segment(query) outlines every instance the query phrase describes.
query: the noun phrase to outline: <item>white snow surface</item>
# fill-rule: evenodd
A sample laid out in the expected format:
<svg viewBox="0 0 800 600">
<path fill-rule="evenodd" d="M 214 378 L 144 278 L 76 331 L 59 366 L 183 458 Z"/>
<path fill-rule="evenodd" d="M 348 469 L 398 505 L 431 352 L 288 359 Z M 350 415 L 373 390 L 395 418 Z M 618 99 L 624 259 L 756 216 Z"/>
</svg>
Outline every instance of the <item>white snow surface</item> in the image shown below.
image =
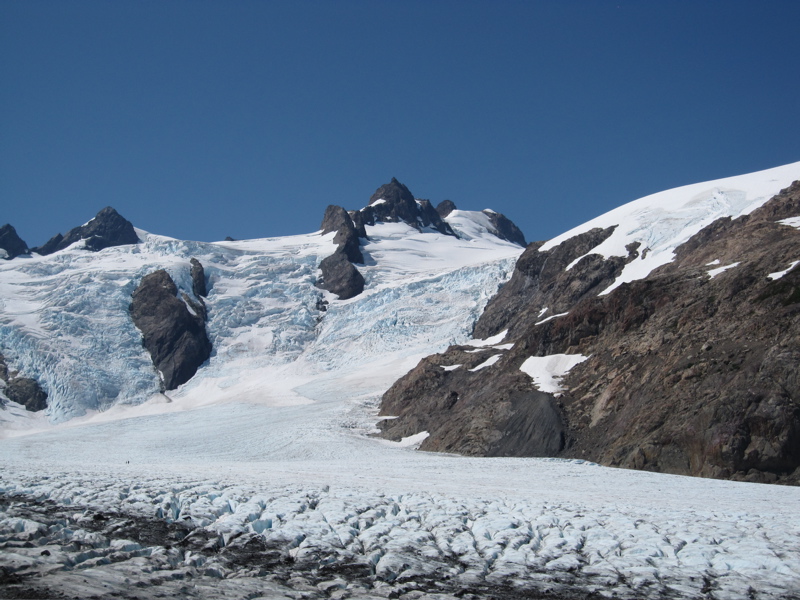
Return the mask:
<svg viewBox="0 0 800 600">
<path fill-rule="evenodd" d="M 792 262 L 788 268 L 782 271 L 771 273 L 767 275 L 770 280 L 776 280 L 781 278 L 793 269 L 796 265 L 800 264 L 800 260 Z"/>
<path fill-rule="evenodd" d="M 319 261 L 333 251 L 332 234 L 208 244 L 182 241 L 138 232 L 144 243 L 90 253 L 76 249 L 0 263 L 0 334 L 14 368 L 41 381 L 52 398 L 48 415 L 28 413 L 9 401 L 0 413 L 0 492 L 71 506 L 188 523 L 218 536 L 224 546 L 240 535 L 260 536 L 266 543 L 286 544 L 295 560 L 318 555 L 370 566 L 374 587 L 347 589 L 350 597 L 453 600 L 453 595 L 417 593 L 409 582 L 424 575 L 463 585 L 484 584 L 557 594 L 566 591 L 627 599 L 662 598 L 766 599 L 795 598 L 800 584 L 800 489 L 710 480 L 607 468 L 578 460 L 462 457 L 414 451 L 427 431 L 394 443 L 372 438 L 380 395 L 425 355 L 468 341 L 472 324 L 499 284 L 508 278 L 521 248 L 487 236 L 462 239 L 415 231 L 400 223 L 369 227 L 370 242 L 364 246 L 366 291 L 344 302 L 325 294 L 330 308 L 322 315 L 315 308 L 321 293 L 314 285 Z M 143 548 L 120 539 L 73 556 L 74 571 L 57 570 L 58 549 L 45 558 L 40 547 L 9 547 L 0 552 L 0 567 L 23 573 L 40 572 L 44 583 L 91 595 L 117 580 L 123 593 L 137 581 L 158 577 L 166 594 L 181 595 L 176 570 L 199 573 L 192 584 L 200 591 L 203 576 L 215 578 L 205 598 L 297 598 L 300 593 L 248 572 L 231 573 L 174 548 Z M 165 267 L 181 290 L 190 293 L 189 258 L 203 262 L 209 284 L 209 332 L 216 352 L 186 386 L 159 395 L 157 376 L 126 311 L 131 294 L 144 274 Z M 45 525 L 0 512 L 0 536 L 41 536 Z M 572 356 L 543 369 L 554 383 L 580 357 Z M 60 525 L 63 538 L 92 544 L 89 532 Z M 484 349 L 501 344 L 504 334 L 473 344 Z M 332 582 L 324 597 L 345 597 Z M 110 561 L 125 551 L 133 557 L 129 562 Z"/>
<path fill-rule="evenodd" d="M 782 220 L 778 221 L 779 223 L 790 226 L 795 228 L 800 229 L 800 217 L 792 217 Z"/>
<path fill-rule="evenodd" d="M 713 278 L 718 275 L 730 269 L 734 268 L 740 264 L 739 262 L 730 264 L 707 271 L 710 278 Z"/>
<path fill-rule="evenodd" d="M 607 257 L 628 255 L 627 245 L 639 242 L 639 257 L 627 264 L 618 278 L 600 294 L 606 294 L 622 284 L 643 278 L 659 266 L 669 263 L 674 259 L 674 249 L 709 224 L 722 217 L 736 217 L 750 213 L 800 177 L 800 162 L 754 173 L 684 186 L 650 195 L 619 207 L 552 239 L 541 247 L 542 252 L 551 249 L 568 239 L 595 228 L 617 227 L 610 237 L 587 253 Z M 795 226 L 794 221 L 788 219 L 780 222 Z M 576 264 L 580 258 L 571 263 Z"/>
<path fill-rule="evenodd" d="M 475 367 L 468 371 L 475 372 L 487 368 L 495 364 L 499 361 L 502 356 L 501 354 L 496 354 L 498 355 L 493 355 Z"/>
<path fill-rule="evenodd" d="M 498 232 L 485 212 L 495 212 L 488 209 L 481 211 L 468 211 L 455 209 L 444 219 L 458 235 L 460 237 L 467 240 L 480 239 L 484 236 L 486 231 L 496 233 Z"/>
<path fill-rule="evenodd" d="M 590 358 L 579 354 L 573 355 L 559 354 L 539 357 L 528 357 L 519 368 L 532 378 L 536 387 L 541 391 L 553 394 L 557 396 L 563 391 L 559 381 L 575 366 Z"/>
</svg>

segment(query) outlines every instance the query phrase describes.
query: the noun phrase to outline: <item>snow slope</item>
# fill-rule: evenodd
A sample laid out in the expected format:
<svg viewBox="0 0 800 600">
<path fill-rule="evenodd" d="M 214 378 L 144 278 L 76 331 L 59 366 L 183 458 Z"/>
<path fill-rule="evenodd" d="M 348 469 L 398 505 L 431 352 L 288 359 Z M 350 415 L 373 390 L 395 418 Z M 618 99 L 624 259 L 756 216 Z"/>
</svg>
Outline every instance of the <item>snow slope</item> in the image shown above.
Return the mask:
<svg viewBox="0 0 800 600">
<path fill-rule="evenodd" d="M 599 254 L 605 257 L 628 255 L 627 245 L 638 242 L 640 258 L 630 262 L 613 284 L 600 294 L 606 294 L 622 284 L 646 277 L 654 269 L 673 260 L 675 248 L 715 220 L 729 216 L 735 218 L 749 213 L 761 206 L 781 190 L 800 178 L 800 162 L 754 173 L 684 186 L 661 192 L 633 201 L 587 222 L 552 239 L 542 246 L 542 252 L 551 249 L 567 239 L 595 228 L 617 227 L 612 235 L 586 254 Z M 577 265 L 582 256 L 572 262 Z"/>
<path fill-rule="evenodd" d="M 141 232 L 144 244 L 90 254 L 72 249 L 47 257 L 0 264 L 0 334 L 13 348 L 7 354 L 26 375 L 39 377 L 53 396 L 52 422 L 10 408 L 1 412 L 0 492 L 32 501 L 49 500 L 73 515 L 46 523 L 13 512 L 23 501 L 0 506 L 0 567 L 31 576 L 42 585 L 80 596 L 111 593 L 209 598 L 426 598 L 485 597 L 474 590 L 504 590 L 502 599 L 530 593 L 575 594 L 580 597 L 758 599 L 797 598 L 800 585 L 800 491 L 796 489 L 610 469 L 582 461 L 542 459 L 480 459 L 414 452 L 425 431 L 399 444 L 371 438 L 379 396 L 423 356 L 469 340 L 470 327 L 498 285 L 507 279 L 521 249 L 476 231 L 459 240 L 393 223 L 368 228 L 364 294 L 343 302 L 330 297 L 326 313 L 315 310 L 321 291 L 313 286 L 319 261 L 333 251 L 332 234 L 209 244 L 174 240 Z M 166 268 L 183 291 L 190 291 L 189 258 L 202 261 L 209 281 L 209 332 L 216 352 L 191 381 L 166 397 L 156 393 L 158 380 L 124 310 L 139 278 L 154 268 Z M 623 222 L 611 238 L 648 240 L 652 255 L 664 261 L 678 240 L 725 203 L 705 199 L 689 207 L 684 192 L 672 205 L 654 199 L 578 229 Z M 93 510 L 192 525 L 216 541 L 218 552 L 200 555 L 172 546 L 103 539 L 80 526 Z M 282 550 L 294 566 L 294 577 L 277 582 L 265 572 L 224 563 L 224 550 L 251 539 Z M 800 178 L 800 163 L 771 174 L 738 179 L 746 199 L 726 191 L 739 213 L 752 209 L 753 189 L 786 187 L 782 178 Z M 332 581 L 317 578 L 320 565 L 363 565 L 369 576 L 340 574 Z M 660 225 L 647 220 L 672 210 L 684 221 Z M 480 223 L 457 213 L 456 230 Z M 553 379 L 567 366 L 537 368 Z M 472 346 L 499 346 L 504 333 Z M 701 183 L 693 195 L 717 185 Z"/>
</svg>

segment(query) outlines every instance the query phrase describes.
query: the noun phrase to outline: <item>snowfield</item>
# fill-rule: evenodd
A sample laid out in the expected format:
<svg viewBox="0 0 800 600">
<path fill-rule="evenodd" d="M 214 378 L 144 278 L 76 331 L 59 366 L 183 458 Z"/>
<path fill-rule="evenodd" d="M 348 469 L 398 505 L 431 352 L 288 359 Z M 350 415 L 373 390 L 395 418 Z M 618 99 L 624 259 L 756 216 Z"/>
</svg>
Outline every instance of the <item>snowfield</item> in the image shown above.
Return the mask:
<svg viewBox="0 0 800 600">
<path fill-rule="evenodd" d="M 0 337 L 7 360 L 25 376 L 35 376 L 50 394 L 48 414 L 30 414 L 8 401 L 0 414 L 0 585 L 35 591 L 54 590 L 72 597 L 303 598 L 539 598 L 697 598 L 735 600 L 800 598 L 800 489 L 701 479 L 606 468 L 580 460 L 471 458 L 416 452 L 426 431 L 398 443 L 372 438 L 380 395 L 423 357 L 455 343 L 503 350 L 504 333 L 487 340 L 470 340 L 471 328 L 488 300 L 509 276 L 522 249 L 482 231 L 486 215 L 457 210 L 450 223 L 463 239 L 415 230 L 398 223 L 367 227 L 363 294 L 343 302 L 313 286 L 320 260 L 334 251 L 333 234 L 209 244 L 175 240 L 139 231 L 144 243 L 89 253 L 74 247 L 51 256 L 0 261 Z M 190 294 L 189 261 L 194 256 L 204 265 L 209 286 L 207 327 L 215 352 L 194 378 L 176 391 L 158 393 L 158 378 L 126 309 L 141 276 L 165 267 L 181 290 Z M 547 363 L 529 363 L 530 375 L 553 387 L 579 357 L 549 357 Z M 737 181 L 742 193 L 725 192 L 741 213 L 748 197 L 746 176 Z M 773 181 L 776 193 L 789 175 L 785 167 Z M 768 193 L 763 174 L 754 174 L 760 195 Z M 688 228 L 712 217 L 694 214 Z M 692 197 L 714 197 L 691 188 Z M 800 162 L 791 171 L 800 179 Z"/>
</svg>

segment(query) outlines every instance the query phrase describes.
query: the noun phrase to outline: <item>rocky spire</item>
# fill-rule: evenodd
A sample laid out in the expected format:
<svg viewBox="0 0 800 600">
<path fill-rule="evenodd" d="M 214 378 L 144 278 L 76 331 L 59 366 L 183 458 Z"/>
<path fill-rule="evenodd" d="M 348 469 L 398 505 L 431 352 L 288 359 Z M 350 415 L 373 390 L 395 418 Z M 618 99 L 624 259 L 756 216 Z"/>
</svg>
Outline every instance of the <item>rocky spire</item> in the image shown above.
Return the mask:
<svg viewBox="0 0 800 600">
<path fill-rule="evenodd" d="M 26 243 L 19 237 L 14 227 L 9 224 L 7 224 L 0 228 L 0 257 L 8 259 L 12 259 L 19 255 L 26 254 L 28 250 Z"/>
<path fill-rule="evenodd" d="M 419 229 L 427 227 L 434 229 L 446 235 L 456 235 L 450 226 L 444 222 L 428 200 L 417 200 L 406 186 L 399 182 L 395 177 L 390 182 L 379 187 L 370 199 L 369 205 L 360 211 L 365 224 L 373 225 L 377 222 L 404 222 L 413 227 Z"/>
<path fill-rule="evenodd" d="M 43 245 L 32 250 L 42 255 L 50 254 L 63 249 L 81 240 L 85 240 L 85 248 L 94 251 L 98 251 L 108 247 L 138 243 L 139 239 L 135 232 L 132 224 L 111 207 L 105 207 L 92 220 L 82 226 L 71 229 L 63 236 L 59 233 Z"/>
</svg>

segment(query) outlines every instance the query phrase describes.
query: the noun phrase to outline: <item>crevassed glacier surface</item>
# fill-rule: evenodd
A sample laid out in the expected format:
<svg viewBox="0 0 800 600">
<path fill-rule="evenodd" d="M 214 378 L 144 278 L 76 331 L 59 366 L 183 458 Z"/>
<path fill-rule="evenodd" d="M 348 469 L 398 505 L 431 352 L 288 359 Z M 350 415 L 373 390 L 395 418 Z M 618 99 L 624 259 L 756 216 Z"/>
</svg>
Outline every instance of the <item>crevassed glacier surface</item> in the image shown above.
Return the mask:
<svg viewBox="0 0 800 600">
<path fill-rule="evenodd" d="M 433 233 L 420 233 L 402 223 L 370 226 L 370 239 L 365 245 L 367 291 L 345 303 L 315 287 L 320 260 L 334 251 L 333 233 L 239 242 L 204 243 L 176 240 L 139 231 L 142 244 L 116 247 L 93 253 L 74 247 L 50 256 L 18 259 L 0 264 L 0 332 L 2 348 L 10 365 L 24 375 L 38 380 L 48 395 L 48 419 L 56 423 L 93 411 L 103 411 L 117 404 L 140 404 L 159 393 L 159 377 L 128 314 L 131 295 L 143 276 L 160 268 L 167 269 L 181 292 L 191 294 L 190 259 L 196 256 L 204 266 L 208 287 L 208 331 L 214 350 L 211 358 L 175 397 L 183 397 L 200 387 L 209 399 L 227 395 L 220 391 L 239 385 L 247 372 L 302 361 L 302 369 L 310 373 L 366 363 L 378 353 L 423 354 L 467 337 L 470 327 L 497 286 L 509 276 L 520 248 L 487 235 L 464 240 Z M 270 392 L 261 383 L 228 391 L 252 397 Z M 329 302 L 326 312 L 318 308 L 323 298 Z"/>
</svg>

